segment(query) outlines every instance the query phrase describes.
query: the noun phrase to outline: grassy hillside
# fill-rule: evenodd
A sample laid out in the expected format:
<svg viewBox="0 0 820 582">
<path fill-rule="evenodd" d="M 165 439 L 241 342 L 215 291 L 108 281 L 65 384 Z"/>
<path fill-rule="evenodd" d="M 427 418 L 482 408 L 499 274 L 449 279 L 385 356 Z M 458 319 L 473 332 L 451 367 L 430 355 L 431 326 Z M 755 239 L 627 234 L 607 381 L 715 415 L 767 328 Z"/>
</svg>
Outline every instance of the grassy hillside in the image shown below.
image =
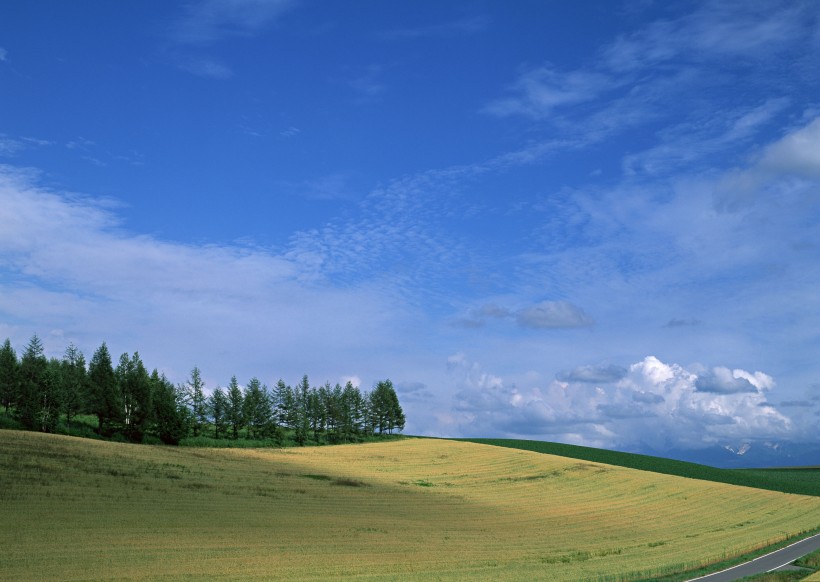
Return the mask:
<svg viewBox="0 0 820 582">
<path fill-rule="evenodd" d="M 671 459 L 550 442 L 509 439 L 498 439 L 480 438 L 478 439 L 454 439 L 465 442 L 472 442 L 560 456 L 684 477 L 805 495 L 820 496 L 820 467 L 792 469 L 722 469 Z"/>
<path fill-rule="evenodd" d="M 820 525 L 820 499 L 694 480 L 542 454 L 469 443 L 427 439 L 303 449 L 195 449 L 123 444 L 33 433 L 0 430 L 0 578 L 12 580 L 143 579 L 322 579 L 346 577 L 370 580 L 415 579 L 603 580 L 645 578 L 738 554 Z"/>
</svg>

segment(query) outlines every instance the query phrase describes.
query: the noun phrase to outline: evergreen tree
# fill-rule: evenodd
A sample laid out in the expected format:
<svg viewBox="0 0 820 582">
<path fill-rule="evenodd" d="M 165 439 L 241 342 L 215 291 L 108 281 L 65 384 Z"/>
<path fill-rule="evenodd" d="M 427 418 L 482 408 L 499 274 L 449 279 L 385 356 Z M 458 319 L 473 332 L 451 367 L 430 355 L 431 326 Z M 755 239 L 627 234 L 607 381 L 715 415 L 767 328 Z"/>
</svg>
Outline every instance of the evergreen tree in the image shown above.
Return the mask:
<svg viewBox="0 0 820 582">
<path fill-rule="evenodd" d="M 130 359 L 127 353 L 122 354 L 115 372 L 119 389 L 120 401 L 122 405 L 122 415 L 124 430 L 127 437 L 134 442 L 141 442 L 152 415 L 151 396 L 151 387 L 148 373 L 136 351 Z"/>
<path fill-rule="evenodd" d="M 7 337 L 0 351 L 0 403 L 5 409 L 7 414 L 10 407 L 15 405 L 18 393 L 19 385 L 19 364 L 16 353 Z"/>
<path fill-rule="evenodd" d="M 242 392 L 239 387 L 235 376 L 232 376 L 230 383 L 228 387 L 227 396 L 228 403 L 226 417 L 227 423 L 231 430 L 233 440 L 239 438 L 239 430 L 244 427 L 245 422 L 244 413 L 244 405 Z"/>
<path fill-rule="evenodd" d="M 44 349 L 39 337 L 35 334 L 31 339 L 21 359 L 20 368 L 18 397 L 16 403 L 16 415 L 24 427 L 31 429 L 36 428 L 40 419 L 42 406 L 41 393 L 44 386 L 46 372 L 48 363 L 44 354 Z"/>
<path fill-rule="evenodd" d="M 318 443 L 319 441 L 319 432 L 322 422 L 322 412 L 321 410 L 319 393 L 317 389 L 313 388 L 308 392 L 307 411 L 310 429 L 312 430 L 313 440 Z"/>
<path fill-rule="evenodd" d="M 277 383 L 275 393 L 275 397 L 279 420 L 281 424 L 290 429 L 296 429 L 297 409 L 295 396 L 292 386 L 286 385 L 281 378 Z"/>
<path fill-rule="evenodd" d="M 400 405 L 397 394 L 389 380 L 385 382 L 390 385 L 387 396 L 388 408 L 388 433 L 392 434 L 394 430 L 403 431 L 405 427 L 406 419 L 403 411 Z"/>
<path fill-rule="evenodd" d="M 370 395 L 370 412 L 373 424 L 374 430 L 378 429 L 379 434 L 387 433 L 390 434 L 396 429 L 403 430 L 405 424 L 405 420 L 403 412 L 399 404 L 397 395 L 390 379 L 378 382 L 376 387 Z"/>
<path fill-rule="evenodd" d="M 154 428 L 163 443 L 172 445 L 176 445 L 187 436 L 189 424 L 187 408 L 183 402 L 181 396 L 172 383 L 154 369 L 149 379 L 149 383 L 151 387 Z"/>
<path fill-rule="evenodd" d="M 329 442 L 338 442 L 340 439 L 340 426 L 343 413 L 342 408 L 342 389 L 341 385 L 337 383 L 331 390 L 328 383 L 323 393 L 325 400 L 324 404 L 327 411 L 327 424 L 328 438 Z"/>
<path fill-rule="evenodd" d="M 248 438 L 257 439 L 272 436 L 275 432 L 275 426 L 273 419 L 271 402 L 267 387 L 255 377 L 251 379 L 246 387 L 244 395 L 244 415 L 246 422 Z"/>
<path fill-rule="evenodd" d="M 304 446 L 307 440 L 310 427 L 309 404 L 310 387 L 308 377 L 305 373 L 297 389 L 295 395 L 295 412 L 294 417 L 295 423 L 295 440 L 300 446 Z"/>
<path fill-rule="evenodd" d="M 37 409 L 36 428 L 42 432 L 55 432 L 57 428 L 62 404 L 61 398 L 62 394 L 62 378 L 61 361 L 51 358 L 48 362 L 40 384 L 38 388 L 37 399 Z"/>
<path fill-rule="evenodd" d="M 348 442 L 353 441 L 362 430 L 363 399 L 358 387 L 354 387 L 349 380 L 342 391 L 341 400 L 341 415 L 340 422 L 341 438 Z"/>
<path fill-rule="evenodd" d="M 104 341 L 93 355 L 89 365 L 88 377 L 89 393 L 89 410 L 98 417 L 98 433 L 109 436 L 113 433 L 114 427 L 120 421 L 122 408 L 118 391 L 117 381 L 112 364 L 111 357 L 105 342 Z"/>
<path fill-rule="evenodd" d="M 72 418 L 85 409 L 88 390 L 88 378 L 85 360 L 82 352 L 71 342 L 65 352 L 61 365 L 61 394 L 62 408 L 66 418 L 66 424 L 70 432 Z"/>
<path fill-rule="evenodd" d="M 195 366 L 191 372 L 190 378 L 182 387 L 182 391 L 185 396 L 185 401 L 189 408 L 191 413 L 191 417 L 193 436 L 199 436 L 207 421 L 208 412 L 204 388 L 205 384 L 201 377 L 200 370 Z"/>
<path fill-rule="evenodd" d="M 214 427 L 214 436 L 218 439 L 226 436 L 228 425 L 228 410 L 230 406 L 229 400 L 222 388 L 218 386 L 208 400 L 208 408 L 211 420 Z"/>
</svg>

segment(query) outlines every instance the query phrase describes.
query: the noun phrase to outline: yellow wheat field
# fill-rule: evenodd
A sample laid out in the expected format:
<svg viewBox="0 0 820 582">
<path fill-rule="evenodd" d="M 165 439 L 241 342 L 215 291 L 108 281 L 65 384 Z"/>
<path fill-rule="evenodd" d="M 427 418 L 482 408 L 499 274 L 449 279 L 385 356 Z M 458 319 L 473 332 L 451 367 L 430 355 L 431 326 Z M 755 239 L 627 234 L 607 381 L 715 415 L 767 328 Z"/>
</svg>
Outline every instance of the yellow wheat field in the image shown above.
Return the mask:
<svg viewBox="0 0 820 582">
<path fill-rule="evenodd" d="M 820 499 L 705 482 L 478 444 L 422 439 L 305 449 L 261 450 L 193 449 L 128 445 L 0 430 L 0 580 L 252 579 L 473 580 L 579 580 L 655 574 L 745 551 L 820 525 Z"/>
</svg>

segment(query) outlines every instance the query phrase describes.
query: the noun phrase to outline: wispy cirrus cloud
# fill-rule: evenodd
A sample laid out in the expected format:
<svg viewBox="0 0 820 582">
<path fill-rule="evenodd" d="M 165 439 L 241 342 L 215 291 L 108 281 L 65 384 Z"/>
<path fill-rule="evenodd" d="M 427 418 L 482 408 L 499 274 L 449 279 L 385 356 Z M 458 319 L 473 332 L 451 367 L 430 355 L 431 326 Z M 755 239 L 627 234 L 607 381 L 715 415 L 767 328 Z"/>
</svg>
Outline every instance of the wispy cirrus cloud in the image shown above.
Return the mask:
<svg viewBox="0 0 820 582">
<path fill-rule="evenodd" d="M 657 21 L 634 33 L 621 36 L 602 50 L 603 62 L 612 69 L 619 72 L 632 71 L 681 58 L 688 60 L 698 60 L 706 58 L 737 56 L 767 58 L 775 51 L 787 50 L 797 42 L 812 34 L 812 28 L 817 26 L 816 12 L 811 2 L 798 2 L 774 6 L 757 2 L 721 2 L 701 5 L 693 12 L 675 19 Z"/>
<path fill-rule="evenodd" d="M 552 329 L 586 327 L 593 324 L 594 320 L 579 307 L 567 301 L 543 301 L 533 306 L 520 310 L 516 315 L 516 319 L 519 325 L 523 327 L 542 329 Z"/>
<path fill-rule="evenodd" d="M 792 68 L 802 70 L 796 77 L 814 83 L 819 74 L 801 64 L 806 58 L 806 41 L 820 32 L 820 23 L 811 3 L 802 2 L 774 7 L 752 3 L 727 2 L 701 5 L 694 12 L 670 19 L 652 22 L 631 34 L 621 36 L 601 49 L 596 60 L 573 70 L 560 69 L 549 63 L 524 68 L 506 91 L 507 95 L 492 100 L 483 108 L 483 112 L 502 118 L 517 117 L 548 125 L 554 138 L 554 129 L 560 130 L 562 135 L 581 137 L 586 144 L 594 144 L 638 126 L 656 123 L 675 115 L 675 124 L 662 130 L 670 134 L 662 143 L 640 154 L 629 154 L 624 162 L 627 170 L 634 170 L 640 165 L 650 171 L 682 165 L 720 150 L 731 142 L 747 139 L 785 108 L 790 93 L 775 81 L 777 73 L 772 55 L 794 54 Z M 745 60 L 740 69 L 770 70 L 771 75 L 756 73 L 753 83 L 771 87 L 773 95 L 764 104 L 738 101 L 736 92 L 730 91 L 728 78 L 716 74 L 716 67 L 735 65 L 740 54 Z M 734 97 L 726 101 L 727 111 L 716 117 L 714 100 L 705 108 L 695 106 L 679 111 L 669 105 L 680 102 L 697 103 L 697 94 L 723 87 Z M 815 57 L 820 47 L 815 43 Z"/>
<path fill-rule="evenodd" d="M 387 330 L 401 320 L 403 312 L 392 306 L 390 297 L 363 282 L 342 287 L 316 286 L 300 275 L 311 266 L 299 262 L 299 255 L 288 255 L 248 246 L 184 244 L 126 231 L 111 207 L 86 198 L 40 186 L 38 174 L 0 165 L 0 201 L 7 211 L 0 214 L 0 265 L 6 275 L 0 285 L 0 315 L 5 323 L 0 332 L 22 346 L 34 331 L 50 330 L 58 342 L 46 341 L 57 354 L 72 340 L 88 354 L 105 339 L 113 350 L 140 351 L 148 363 L 165 370 L 172 379 L 182 379 L 188 373 L 168 360 L 167 354 L 201 366 L 212 384 L 227 381 L 234 369 L 257 370 L 260 375 L 298 378 L 305 371 L 336 376 L 346 370 L 359 375 L 373 372 L 364 365 L 352 363 L 351 352 L 372 341 L 383 346 L 392 344 Z"/>
<path fill-rule="evenodd" d="M 479 34 L 488 29 L 491 24 L 491 19 L 486 15 L 474 15 L 447 22 L 409 28 L 402 28 L 381 32 L 378 36 L 385 40 L 409 40 L 422 38 L 451 37 Z"/>
<path fill-rule="evenodd" d="M 187 5 L 183 16 L 175 23 L 170 32 L 173 39 L 178 43 L 194 45 L 207 45 L 226 38 L 252 36 L 259 33 L 296 4 L 295 0 L 201 0 Z"/>
<path fill-rule="evenodd" d="M 4 134 L 0 134 L 0 156 L 8 157 L 12 157 L 21 152 L 28 149 L 41 147 L 45 146 L 54 145 L 54 142 L 42 139 L 29 137 L 12 137 Z"/>
<path fill-rule="evenodd" d="M 543 66 L 528 70 L 521 74 L 510 89 L 513 96 L 502 98 L 492 102 L 485 107 L 485 112 L 500 116 L 521 115 L 537 119 L 549 116 L 556 109 L 594 100 L 604 92 L 613 89 L 612 79 L 602 74 L 592 71 L 574 71 L 567 73 L 556 71 L 552 66 Z"/>
<path fill-rule="evenodd" d="M 641 152 L 626 155 L 623 159 L 624 172 L 629 175 L 657 175 L 686 168 L 690 168 L 726 151 L 734 151 L 740 145 L 749 143 L 776 120 L 778 116 L 789 106 L 790 102 L 786 96 L 766 100 L 763 104 L 740 107 L 732 111 L 725 111 L 720 115 L 697 117 L 682 123 L 668 127 L 660 133 L 661 143 Z"/>
<path fill-rule="evenodd" d="M 180 69 L 200 77 L 218 80 L 225 80 L 233 76 L 233 69 L 221 58 L 202 54 L 203 50 L 210 49 L 219 42 L 232 38 L 249 38 L 260 34 L 274 24 L 283 15 L 296 6 L 297 0 L 199 0 L 188 4 L 183 9 L 183 13 L 168 30 L 168 38 L 175 47 L 169 52 L 169 57 L 173 64 Z"/>
<path fill-rule="evenodd" d="M 200 77 L 221 80 L 229 79 L 233 76 L 233 72 L 230 67 L 217 59 L 204 57 L 179 57 L 177 60 L 178 67 L 183 70 Z"/>
</svg>

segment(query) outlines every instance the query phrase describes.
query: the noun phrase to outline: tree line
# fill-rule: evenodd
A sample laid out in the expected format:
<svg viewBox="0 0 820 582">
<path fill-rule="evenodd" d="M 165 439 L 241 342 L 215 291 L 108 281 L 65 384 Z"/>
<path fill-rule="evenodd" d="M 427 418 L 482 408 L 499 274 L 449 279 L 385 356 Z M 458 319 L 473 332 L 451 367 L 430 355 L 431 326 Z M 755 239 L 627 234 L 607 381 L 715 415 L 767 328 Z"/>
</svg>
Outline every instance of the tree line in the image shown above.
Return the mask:
<svg viewBox="0 0 820 582">
<path fill-rule="evenodd" d="M 351 383 L 311 387 L 307 374 L 293 387 L 280 380 L 271 389 L 254 376 L 241 388 L 234 375 L 226 388 L 218 386 L 207 396 L 199 367 L 194 367 L 185 382 L 175 385 L 155 369 L 150 374 L 137 352 L 122 354 L 115 367 L 105 341 L 94 353 L 88 365 L 82 352 L 70 343 L 61 359 L 46 358 L 41 340 L 35 333 L 19 359 L 8 338 L 0 349 L 0 405 L 26 429 L 52 433 L 63 427 L 70 433 L 78 418 L 86 414 L 96 418 L 95 432 L 104 437 L 120 437 L 133 442 L 143 442 L 149 436 L 168 444 L 177 444 L 186 437 L 264 440 L 278 445 L 352 442 L 405 429 L 405 417 L 391 380 L 379 381 L 371 392 L 363 392 Z"/>
</svg>

